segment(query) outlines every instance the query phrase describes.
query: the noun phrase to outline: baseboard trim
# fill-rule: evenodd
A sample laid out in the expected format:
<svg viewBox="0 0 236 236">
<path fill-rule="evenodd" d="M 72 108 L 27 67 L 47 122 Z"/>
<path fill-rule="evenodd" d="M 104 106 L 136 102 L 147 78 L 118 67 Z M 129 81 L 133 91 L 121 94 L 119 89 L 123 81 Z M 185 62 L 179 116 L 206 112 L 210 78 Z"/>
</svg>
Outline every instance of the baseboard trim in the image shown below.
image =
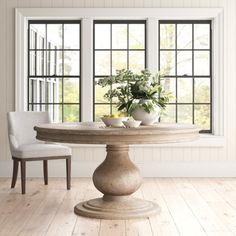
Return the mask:
<svg viewBox="0 0 236 236">
<path fill-rule="evenodd" d="M 150 161 L 143 163 L 137 163 L 144 177 L 236 177 L 236 161 L 158 161 Z M 91 177 L 94 170 L 101 163 L 94 161 L 72 161 L 72 177 Z M 49 177 L 65 177 L 65 162 L 61 160 L 54 161 L 49 161 Z M 43 172 L 42 162 L 27 162 L 27 177 L 41 177 Z M 12 161 L 0 161 L 0 177 L 11 177 L 12 171 Z"/>
</svg>

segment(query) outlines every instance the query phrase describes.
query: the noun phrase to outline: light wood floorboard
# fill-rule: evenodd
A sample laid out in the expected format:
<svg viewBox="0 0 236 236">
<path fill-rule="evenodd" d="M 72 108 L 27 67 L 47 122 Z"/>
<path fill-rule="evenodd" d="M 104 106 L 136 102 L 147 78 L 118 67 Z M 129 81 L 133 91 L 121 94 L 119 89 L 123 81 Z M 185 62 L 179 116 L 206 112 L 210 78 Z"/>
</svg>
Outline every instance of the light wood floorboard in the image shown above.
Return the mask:
<svg viewBox="0 0 236 236">
<path fill-rule="evenodd" d="M 0 236 L 26 236 L 30 235 L 39 236 L 135 236 L 175 236 L 179 235 L 184 236 L 236 236 L 236 178 L 145 178 L 142 187 L 133 196 L 156 202 L 161 208 L 160 214 L 146 219 L 130 220 L 103 220 L 86 218 L 75 215 L 73 209 L 78 202 L 102 196 L 95 188 L 90 178 L 72 178 L 72 187 L 70 191 L 66 190 L 65 178 L 50 178 L 48 187 L 43 184 L 43 179 L 35 178 L 31 178 L 27 179 L 27 191 L 26 195 L 21 195 L 20 184 L 19 179 L 15 189 L 10 189 L 10 179 L 2 178 L 0 181 Z"/>
</svg>

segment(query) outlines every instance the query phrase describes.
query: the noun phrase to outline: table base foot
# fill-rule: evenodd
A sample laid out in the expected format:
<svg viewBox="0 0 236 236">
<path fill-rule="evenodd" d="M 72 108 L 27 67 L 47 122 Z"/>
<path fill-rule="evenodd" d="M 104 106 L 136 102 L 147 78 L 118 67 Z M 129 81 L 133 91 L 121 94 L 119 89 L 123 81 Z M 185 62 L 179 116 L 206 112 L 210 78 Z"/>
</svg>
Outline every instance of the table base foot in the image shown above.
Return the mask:
<svg viewBox="0 0 236 236">
<path fill-rule="evenodd" d="M 153 215 L 160 213 L 160 208 L 157 204 L 153 202 L 135 198 L 127 197 L 110 197 L 105 196 L 102 198 L 98 198 L 79 203 L 75 206 L 74 211 L 78 215 L 92 218 L 105 219 L 127 219 L 146 218 Z"/>
</svg>

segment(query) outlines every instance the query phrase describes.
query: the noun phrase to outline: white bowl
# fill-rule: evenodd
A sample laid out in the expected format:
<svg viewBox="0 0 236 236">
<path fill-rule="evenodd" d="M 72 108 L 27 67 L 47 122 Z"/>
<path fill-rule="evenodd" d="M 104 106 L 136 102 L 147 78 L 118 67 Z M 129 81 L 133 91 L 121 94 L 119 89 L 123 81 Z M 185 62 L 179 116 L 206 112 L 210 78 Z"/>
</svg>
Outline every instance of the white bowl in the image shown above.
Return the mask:
<svg viewBox="0 0 236 236">
<path fill-rule="evenodd" d="M 124 126 L 122 122 L 125 121 L 129 120 L 128 119 L 128 117 L 119 117 L 115 118 L 107 117 L 101 117 L 102 120 L 107 127 L 122 127 Z"/>
<path fill-rule="evenodd" d="M 140 126 L 141 122 L 142 121 L 137 120 L 134 120 L 130 121 L 123 121 L 123 125 L 124 124 L 126 128 L 136 128 Z"/>
</svg>

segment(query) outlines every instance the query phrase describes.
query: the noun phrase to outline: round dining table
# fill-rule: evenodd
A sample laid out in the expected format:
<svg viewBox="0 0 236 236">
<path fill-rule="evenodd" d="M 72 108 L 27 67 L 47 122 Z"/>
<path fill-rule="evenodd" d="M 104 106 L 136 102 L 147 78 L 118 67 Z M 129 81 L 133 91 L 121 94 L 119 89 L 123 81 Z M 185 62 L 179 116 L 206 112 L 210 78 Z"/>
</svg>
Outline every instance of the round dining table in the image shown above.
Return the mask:
<svg viewBox="0 0 236 236">
<path fill-rule="evenodd" d="M 74 208 L 74 212 L 79 215 L 87 217 L 103 219 L 123 219 L 144 218 L 159 213 L 161 209 L 158 204 L 151 201 L 132 197 L 131 194 L 138 190 L 142 183 L 142 177 L 138 168 L 130 159 L 129 154 L 129 145 L 148 144 L 163 144 L 177 142 L 187 142 L 195 140 L 199 137 L 199 129 L 196 125 L 174 124 L 169 124 L 159 123 L 149 126 L 141 126 L 137 128 L 122 128 L 105 127 L 103 123 L 95 122 L 82 122 L 78 123 L 64 123 L 42 124 L 34 127 L 37 133 L 36 138 L 40 140 L 45 141 L 60 143 L 87 144 L 105 144 L 106 148 L 107 154 L 104 160 L 95 170 L 93 174 L 93 183 L 98 190 L 103 193 L 103 197 L 89 200 L 78 203 Z"/>
</svg>

